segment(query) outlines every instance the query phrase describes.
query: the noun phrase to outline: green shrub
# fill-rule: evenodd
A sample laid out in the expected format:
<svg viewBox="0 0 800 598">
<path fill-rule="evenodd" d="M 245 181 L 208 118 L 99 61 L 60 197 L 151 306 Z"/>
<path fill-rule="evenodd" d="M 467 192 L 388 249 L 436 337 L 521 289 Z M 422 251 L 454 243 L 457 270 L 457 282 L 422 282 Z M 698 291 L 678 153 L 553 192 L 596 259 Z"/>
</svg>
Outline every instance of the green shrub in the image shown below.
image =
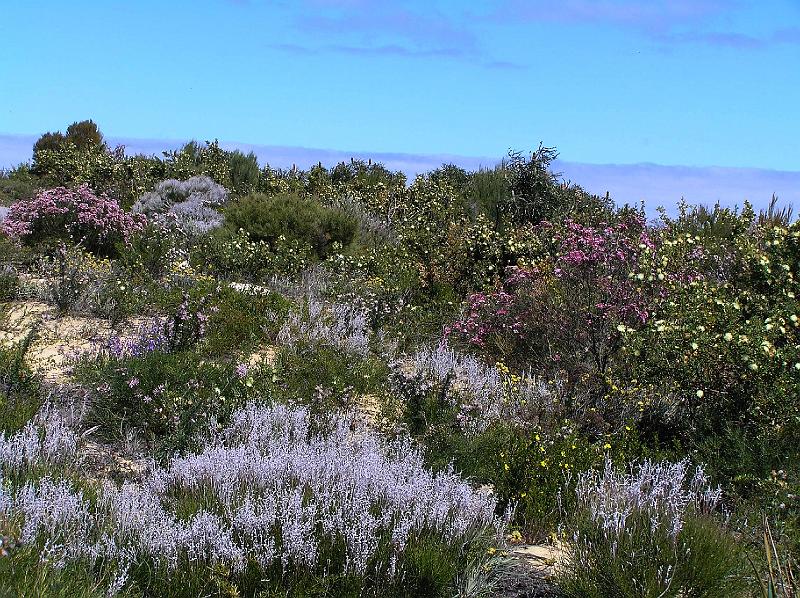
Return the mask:
<svg viewBox="0 0 800 598">
<path fill-rule="evenodd" d="M 173 231 L 159 226 L 149 224 L 142 230 L 136 233 L 131 237 L 129 246 L 121 253 L 120 261 L 131 269 L 140 269 L 147 273 L 151 278 L 158 279 L 166 273 L 170 263 L 169 257 L 176 250 L 177 240 Z"/>
<path fill-rule="evenodd" d="M 33 196 L 37 186 L 38 182 L 37 178 L 31 173 L 30 166 L 26 163 L 9 170 L 0 170 L 0 206 L 8 206 L 20 200 L 29 198 Z"/>
<path fill-rule="evenodd" d="M 6 302 L 15 299 L 17 295 L 19 284 L 19 277 L 16 271 L 8 267 L 0 267 L 0 302 Z"/>
<path fill-rule="evenodd" d="M 225 210 L 225 229 L 232 234 L 244 229 L 251 241 L 263 241 L 272 246 L 277 243 L 280 237 L 305 243 L 311 246 L 318 257 L 324 258 L 335 245 L 346 247 L 352 243 L 357 229 L 357 224 L 352 218 L 348 218 L 341 210 L 326 208 L 316 201 L 286 194 L 269 197 L 264 195 L 256 194 L 243 198 Z"/>
<path fill-rule="evenodd" d="M 638 514 L 640 531 L 634 536 L 626 536 L 616 547 L 615 552 L 595 524 L 583 521 L 578 526 L 581 539 L 570 550 L 569 560 L 565 563 L 559 585 L 565 597 L 574 598 L 605 598 L 609 596 L 624 598 L 677 598 L 685 596 L 705 598 L 746 596 L 741 548 L 731 533 L 722 529 L 716 521 L 703 517 L 689 517 L 676 540 L 664 532 L 651 533 L 649 517 Z"/>
<path fill-rule="evenodd" d="M 111 352 L 104 352 L 94 358 L 85 359 L 76 366 L 76 379 L 89 390 L 91 404 L 88 421 L 101 427 L 98 432 L 101 436 L 113 438 L 130 430 L 136 431 L 154 444 L 161 454 L 192 447 L 207 429 L 211 420 L 224 422 L 231 412 L 251 398 L 262 396 L 266 389 L 264 385 L 267 378 L 260 369 L 244 367 L 235 363 L 213 362 L 192 351 L 165 352 L 161 349 L 134 356 L 116 355 Z"/>
<path fill-rule="evenodd" d="M 96 575 L 84 566 L 72 566 L 60 568 L 53 563 L 49 563 L 41 558 L 41 549 L 37 546 L 21 546 L 11 550 L 9 556 L 3 556 L 0 551 L 0 598 L 102 598 L 107 595 L 105 589 L 108 584 L 98 580 Z M 2 520 L 0 520 L 0 538 L 9 537 L 4 535 Z M 133 596 L 129 592 L 125 591 L 116 596 Z"/>
<path fill-rule="evenodd" d="M 41 268 L 47 277 L 46 298 L 55 305 L 62 314 L 69 312 L 77 308 L 84 300 L 88 284 L 92 278 L 91 270 L 92 257 L 79 247 L 71 247 L 61 244 L 55 251 L 53 256 L 44 258 L 41 263 Z"/>
<path fill-rule="evenodd" d="M 299 341 L 291 346 L 281 348 L 276 357 L 275 372 L 277 393 L 288 400 L 299 399 L 319 412 L 324 413 L 336 408 L 353 407 L 357 396 L 372 393 L 378 393 L 384 390 L 388 371 L 386 364 L 373 357 L 362 358 L 345 352 L 338 348 L 315 342 Z"/>
<path fill-rule="evenodd" d="M 0 435 L 14 433 L 21 429 L 35 416 L 42 404 L 42 399 L 38 379 L 25 361 L 25 357 L 35 337 L 35 332 L 30 332 L 24 339 L 9 347 L 0 347 Z"/>
<path fill-rule="evenodd" d="M 200 350 L 210 356 L 228 355 L 231 353 L 246 354 L 253 351 L 265 342 L 273 341 L 289 309 L 289 302 L 281 296 L 275 293 L 269 294 L 240 292 L 228 287 L 221 287 L 207 310 L 209 317 Z"/>
<path fill-rule="evenodd" d="M 215 232 L 192 249 L 191 262 L 198 270 L 222 279 L 242 279 L 254 282 L 260 282 L 274 275 L 296 275 L 309 267 L 314 261 L 313 250 L 308 244 L 298 240 L 279 237 L 272 245 L 262 241 L 252 241 L 245 230 L 241 230 L 234 234 L 224 230 Z"/>
<path fill-rule="evenodd" d="M 260 171 L 257 158 L 255 154 L 251 152 L 246 155 L 236 150 L 229 153 L 230 180 L 229 187 L 234 196 L 242 196 L 255 191 L 258 185 L 260 175 Z"/>
</svg>

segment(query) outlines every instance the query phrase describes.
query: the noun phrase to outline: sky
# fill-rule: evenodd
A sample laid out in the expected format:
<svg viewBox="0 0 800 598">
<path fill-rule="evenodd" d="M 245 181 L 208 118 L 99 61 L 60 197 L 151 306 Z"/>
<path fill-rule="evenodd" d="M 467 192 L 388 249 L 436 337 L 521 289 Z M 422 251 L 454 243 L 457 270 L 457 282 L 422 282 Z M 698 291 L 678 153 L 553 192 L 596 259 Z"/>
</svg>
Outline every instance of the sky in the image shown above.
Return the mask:
<svg viewBox="0 0 800 598">
<path fill-rule="evenodd" d="M 154 1 L 35 0 L 5 3 L 0 28 L 0 167 L 30 158 L 28 139 L 85 118 L 95 119 L 107 137 L 154 147 L 192 138 L 258 148 L 274 161 L 291 150 L 312 157 L 343 154 L 404 156 L 401 161 L 423 164 L 442 156 L 460 157 L 463 164 L 496 160 L 510 149 L 529 150 L 543 144 L 557 147 L 569 178 L 590 177 L 586 188 L 613 185 L 612 194 L 674 197 L 679 182 L 694 183 L 703 201 L 744 199 L 746 195 L 797 197 L 800 166 L 800 0 L 561 0 L 552 3 L 541 0 L 232 0 Z M 658 180 L 669 186 L 648 190 Z"/>
</svg>

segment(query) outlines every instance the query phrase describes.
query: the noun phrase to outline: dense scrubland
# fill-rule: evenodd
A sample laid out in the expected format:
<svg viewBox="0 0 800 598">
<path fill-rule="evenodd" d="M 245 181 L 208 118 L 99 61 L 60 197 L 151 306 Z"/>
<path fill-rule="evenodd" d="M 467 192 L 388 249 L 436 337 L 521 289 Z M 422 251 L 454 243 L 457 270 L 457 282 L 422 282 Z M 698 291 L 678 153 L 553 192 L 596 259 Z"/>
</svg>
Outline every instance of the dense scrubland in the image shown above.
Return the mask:
<svg viewBox="0 0 800 598">
<path fill-rule="evenodd" d="M 94 122 L 85 121 L 39 138 L 30 161 L 0 177 L 0 293 L 6 334 L 0 350 L 0 596 L 484 596 L 506 594 L 588 597 L 798 596 L 793 561 L 800 547 L 799 521 L 800 227 L 789 210 L 687 206 L 649 222 L 641 209 L 590 194 L 549 170 L 556 151 L 542 146 L 527 154 L 512 152 L 498 167 L 470 172 L 449 164 L 411 180 L 376 163 L 357 161 L 306 170 L 261 167 L 254 156 L 222 150 L 217 143 L 191 143 L 162 157 L 132 156 L 106 146 Z M 51 368 L 33 358 L 44 326 L 71 318 L 90 323 L 98 335 Z M 545 580 L 526 577 L 514 547 L 526 543 L 551 544 L 554 557 Z M 12 316 L 37 305 L 39 316 L 18 327 Z M 114 456 L 116 466 L 97 468 L 97 454 Z"/>
</svg>

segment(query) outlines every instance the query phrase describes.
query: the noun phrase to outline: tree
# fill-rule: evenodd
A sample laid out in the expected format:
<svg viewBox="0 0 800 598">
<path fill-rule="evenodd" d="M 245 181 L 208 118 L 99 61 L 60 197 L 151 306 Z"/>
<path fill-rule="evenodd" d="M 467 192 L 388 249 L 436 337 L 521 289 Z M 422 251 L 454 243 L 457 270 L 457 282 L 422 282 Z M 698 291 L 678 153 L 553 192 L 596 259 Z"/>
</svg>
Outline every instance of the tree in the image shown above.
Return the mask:
<svg viewBox="0 0 800 598">
<path fill-rule="evenodd" d="M 96 124 L 90 119 L 78 122 L 74 122 L 67 128 L 66 135 L 66 141 L 75 145 L 78 150 L 87 150 L 104 146 L 104 141 L 103 136 Z"/>
<path fill-rule="evenodd" d="M 64 135 L 60 132 L 48 132 L 43 134 L 34 144 L 33 149 L 34 156 L 42 150 L 56 150 L 63 146 L 66 140 Z"/>
<path fill-rule="evenodd" d="M 553 148 L 546 147 L 540 143 L 538 149 L 530 153 L 529 159 L 525 158 L 521 152 L 515 151 L 509 151 L 509 160 L 507 166 L 512 194 L 509 202 L 502 207 L 504 212 L 510 216 L 518 223 L 530 222 L 535 224 L 552 216 L 553 212 L 558 209 L 558 175 L 550 171 L 550 166 L 553 160 L 558 156 L 558 152 Z"/>
</svg>

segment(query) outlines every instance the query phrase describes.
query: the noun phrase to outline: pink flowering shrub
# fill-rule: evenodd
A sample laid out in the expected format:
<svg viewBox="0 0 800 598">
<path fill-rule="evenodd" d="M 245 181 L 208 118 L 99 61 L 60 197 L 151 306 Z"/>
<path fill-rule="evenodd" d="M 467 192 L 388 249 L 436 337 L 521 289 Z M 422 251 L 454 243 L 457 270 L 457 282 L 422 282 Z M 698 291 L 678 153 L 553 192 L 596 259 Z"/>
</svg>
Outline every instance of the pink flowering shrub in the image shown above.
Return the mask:
<svg viewBox="0 0 800 598">
<path fill-rule="evenodd" d="M 113 254 L 117 243 L 127 243 L 133 233 L 144 227 L 145 217 L 126 213 L 116 201 L 104 195 L 96 195 L 86 184 L 72 189 L 60 187 L 38 192 L 33 198 L 19 201 L 12 205 L 6 218 L 0 225 L 0 229 L 12 238 L 28 245 L 34 245 L 44 241 L 57 240 L 68 240 L 75 243 L 80 243 L 89 251 L 103 255 Z"/>
<path fill-rule="evenodd" d="M 616 223 L 587 226 L 569 220 L 559 227 L 545 222 L 536 229 L 550 248 L 549 255 L 532 266 L 510 268 L 501 287 L 491 292 L 471 294 L 463 317 L 447 329 L 447 334 L 483 351 L 492 358 L 533 367 L 548 374 L 565 368 L 570 375 L 578 375 L 588 372 L 603 374 L 620 345 L 622 334 L 627 329 L 640 327 L 648 321 L 653 298 L 657 293 L 656 285 L 638 271 L 646 256 L 655 250 L 655 244 L 640 215 L 629 215 Z"/>
</svg>

